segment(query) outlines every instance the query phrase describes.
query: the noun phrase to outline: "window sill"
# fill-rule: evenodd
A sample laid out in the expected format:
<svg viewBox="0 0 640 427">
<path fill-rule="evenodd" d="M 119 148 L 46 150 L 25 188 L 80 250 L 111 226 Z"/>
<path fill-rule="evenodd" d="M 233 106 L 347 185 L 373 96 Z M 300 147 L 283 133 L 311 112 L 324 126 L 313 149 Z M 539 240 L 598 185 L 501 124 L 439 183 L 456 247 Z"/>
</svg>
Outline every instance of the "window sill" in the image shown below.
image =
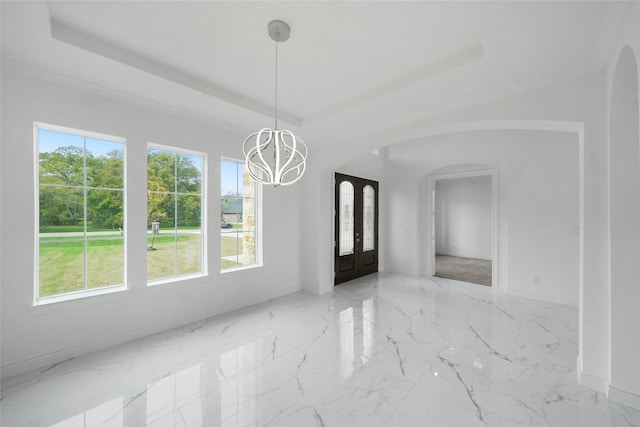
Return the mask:
<svg viewBox="0 0 640 427">
<path fill-rule="evenodd" d="M 40 298 L 34 302 L 32 308 L 51 305 L 63 302 L 78 300 L 104 295 L 122 292 L 128 290 L 125 284 L 91 290 L 81 291 L 55 296 L 49 296 Z"/>
<path fill-rule="evenodd" d="M 205 273 L 196 273 L 192 274 L 177 276 L 173 276 L 165 278 L 151 280 L 147 282 L 147 287 L 153 287 L 173 283 L 179 282 L 206 277 L 209 276 Z"/>
<path fill-rule="evenodd" d="M 231 267 L 220 271 L 222 275 L 244 271 L 253 270 L 264 267 L 263 266 L 263 264 L 259 263 L 261 264 L 253 264 L 245 266 L 237 267 Z"/>
</svg>

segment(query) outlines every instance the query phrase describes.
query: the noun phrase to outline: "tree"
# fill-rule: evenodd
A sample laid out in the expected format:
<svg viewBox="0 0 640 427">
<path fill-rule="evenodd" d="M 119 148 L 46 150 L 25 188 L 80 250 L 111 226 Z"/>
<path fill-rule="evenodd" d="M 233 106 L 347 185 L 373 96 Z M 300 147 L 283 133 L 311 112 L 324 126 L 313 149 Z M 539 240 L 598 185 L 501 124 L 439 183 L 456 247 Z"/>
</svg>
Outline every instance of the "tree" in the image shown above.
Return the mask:
<svg viewBox="0 0 640 427">
<path fill-rule="evenodd" d="M 84 166 L 83 161 L 84 153 L 81 147 L 74 146 L 58 147 L 54 152 L 48 152 L 40 153 L 39 158 L 39 176 L 40 184 L 64 185 L 69 186 L 82 186 L 84 183 Z"/>
<path fill-rule="evenodd" d="M 74 225 L 84 217 L 84 208 L 82 192 L 73 187 L 82 186 L 84 181 L 83 152 L 82 148 L 74 146 L 58 147 L 54 152 L 39 153 L 39 180 L 41 185 L 39 191 L 40 219 L 40 227 L 45 228 L 52 225 Z"/>
<path fill-rule="evenodd" d="M 96 156 L 78 146 L 57 147 L 54 152 L 44 152 L 39 155 L 40 199 L 40 227 L 51 225 L 73 225 L 83 220 L 86 211 L 87 221 L 97 228 L 117 228 L 123 225 L 124 154 L 122 150 L 113 150 L 104 155 Z M 174 227 L 177 213 L 180 225 L 199 226 L 201 221 L 201 171 L 194 165 L 192 156 L 154 150 L 148 154 L 148 216 L 149 222 L 159 221 L 163 227 Z M 176 193 L 186 193 L 178 195 L 176 214 Z M 84 189 L 86 185 L 86 202 L 84 198 Z"/>
<path fill-rule="evenodd" d="M 91 153 L 76 146 L 57 147 L 53 152 L 44 152 L 39 154 L 40 206 L 40 224 L 41 228 L 51 225 L 74 225 L 84 219 L 85 211 L 84 187 L 87 186 L 86 209 L 87 219 L 93 226 L 103 228 L 117 228 L 123 225 L 123 150 L 114 150 L 103 156 L 94 157 Z"/>
<path fill-rule="evenodd" d="M 104 156 L 95 157 L 88 153 L 86 158 L 87 170 L 87 186 L 94 187 L 87 192 L 87 219 L 96 228 L 117 228 L 122 227 L 123 223 L 124 202 L 123 197 L 123 150 L 112 150 Z"/>
<path fill-rule="evenodd" d="M 201 172 L 193 163 L 192 157 L 175 153 L 153 150 L 148 153 L 147 175 L 148 183 L 148 219 L 149 223 L 157 221 L 164 227 L 174 227 L 176 223 L 176 214 L 179 225 L 185 225 L 200 226 L 201 217 L 200 201 L 201 185 Z M 177 206 L 179 212 L 176 213 L 176 192 L 194 194 L 194 196 L 178 195 Z"/>
<path fill-rule="evenodd" d="M 76 225 L 83 217 L 83 197 L 82 192 L 76 189 L 59 186 L 45 186 L 40 188 L 39 193 L 39 219 L 40 229 L 43 230 L 48 226 L 63 225 Z"/>
</svg>

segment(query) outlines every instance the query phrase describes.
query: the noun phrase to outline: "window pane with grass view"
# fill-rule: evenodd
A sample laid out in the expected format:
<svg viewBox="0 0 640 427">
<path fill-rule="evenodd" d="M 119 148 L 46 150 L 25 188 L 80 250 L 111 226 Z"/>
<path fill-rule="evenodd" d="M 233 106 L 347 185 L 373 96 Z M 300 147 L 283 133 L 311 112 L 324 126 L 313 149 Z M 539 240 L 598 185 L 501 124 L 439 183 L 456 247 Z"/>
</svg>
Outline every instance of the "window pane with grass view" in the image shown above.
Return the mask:
<svg viewBox="0 0 640 427">
<path fill-rule="evenodd" d="M 58 128 L 53 130 L 40 125 L 37 129 L 39 211 L 38 256 L 38 298 L 124 284 L 124 242 L 123 231 L 124 209 L 124 143 L 116 137 L 112 140 L 91 137 L 92 133 Z"/>
<path fill-rule="evenodd" d="M 148 254 L 147 259 L 148 281 L 187 275 L 203 273 L 203 238 L 202 234 L 203 176 L 204 155 L 191 153 L 158 146 L 149 146 L 148 151 L 147 179 L 148 183 L 148 205 L 147 210 L 148 232 Z"/>
<path fill-rule="evenodd" d="M 258 185 L 245 170 L 244 162 L 231 160 L 221 160 L 221 270 L 257 264 L 258 260 L 258 237 L 256 223 L 258 207 Z"/>
</svg>

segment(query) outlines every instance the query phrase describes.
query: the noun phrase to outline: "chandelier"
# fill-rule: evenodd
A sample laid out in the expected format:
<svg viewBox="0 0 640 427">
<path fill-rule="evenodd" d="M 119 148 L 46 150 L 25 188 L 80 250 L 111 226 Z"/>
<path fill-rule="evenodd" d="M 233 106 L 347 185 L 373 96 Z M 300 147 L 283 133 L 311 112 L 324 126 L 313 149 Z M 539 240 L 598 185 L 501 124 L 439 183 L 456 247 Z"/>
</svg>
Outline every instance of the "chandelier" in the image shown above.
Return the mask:
<svg viewBox="0 0 640 427">
<path fill-rule="evenodd" d="M 277 103 L 278 87 L 277 49 L 278 43 L 288 41 L 290 34 L 290 27 L 284 22 L 276 19 L 268 24 L 268 34 L 276 42 L 275 57 L 275 111 L 274 115 L 275 125 L 273 129 L 265 128 L 251 134 L 244 140 L 243 147 L 246 168 L 253 179 L 261 183 L 270 185 L 274 187 L 290 185 L 299 180 L 304 173 L 306 166 L 307 148 L 302 139 L 294 135 L 291 131 L 278 129 Z"/>
</svg>

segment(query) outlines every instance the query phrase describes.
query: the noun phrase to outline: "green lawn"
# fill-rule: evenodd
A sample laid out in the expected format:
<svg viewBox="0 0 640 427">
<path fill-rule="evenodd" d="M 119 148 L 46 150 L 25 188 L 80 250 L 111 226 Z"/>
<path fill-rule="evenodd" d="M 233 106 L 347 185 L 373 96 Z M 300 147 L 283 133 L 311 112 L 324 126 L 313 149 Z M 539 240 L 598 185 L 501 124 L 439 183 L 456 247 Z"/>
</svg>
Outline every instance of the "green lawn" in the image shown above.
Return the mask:
<svg viewBox="0 0 640 427">
<path fill-rule="evenodd" d="M 63 237 L 40 237 L 39 271 L 40 297 L 82 290 L 84 289 L 84 244 L 82 236 L 67 236 Z M 173 235 L 157 235 L 152 246 L 157 250 L 147 251 L 149 280 L 165 277 L 193 273 L 201 270 L 200 247 L 200 235 L 196 234 L 179 235 L 176 243 Z M 123 262 L 124 252 L 123 239 L 116 235 L 111 236 L 92 236 L 87 239 L 87 288 L 93 288 L 121 284 L 124 280 L 124 271 Z M 222 236 L 222 256 L 232 256 L 242 251 L 241 242 L 236 237 Z M 221 259 L 221 268 L 240 266 L 237 262 Z M 150 247 L 152 239 L 148 237 L 148 247 Z"/>
<path fill-rule="evenodd" d="M 164 236 L 156 236 L 153 246 L 154 250 L 147 251 L 147 276 L 148 280 L 152 280 L 167 277 L 195 273 L 201 271 L 201 250 L 200 235 L 192 235 L 178 235 L 177 240 L 172 235 Z M 148 237 L 148 245 L 150 248 L 152 239 Z"/>
<path fill-rule="evenodd" d="M 41 233 L 56 233 L 79 232 L 83 232 L 84 228 L 82 224 L 78 224 L 76 225 L 55 225 L 57 226 L 50 225 L 46 226 L 42 226 L 39 231 Z M 118 232 L 120 231 L 112 228 L 104 228 L 96 227 L 92 225 L 87 225 L 87 232 L 106 231 Z M 201 228 L 198 226 L 178 226 L 178 230 L 191 230 Z M 234 224 L 233 227 L 234 228 L 242 227 L 242 224 Z"/>
<path fill-rule="evenodd" d="M 50 225 L 46 226 L 42 226 L 39 231 L 41 233 L 55 233 L 78 232 L 83 232 L 85 227 L 81 224 L 77 225 L 66 225 L 54 226 Z M 105 228 L 95 227 L 91 225 L 87 225 L 87 232 L 100 231 L 118 231 L 111 228 Z"/>
<path fill-rule="evenodd" d="M 227 236 L 221 236 L 221 257 L 230 256 L 234 256 L 242 252 L 241 240 L 235 237 Z M 221 259 L 221 269 L 232 267 L 240 266 L 242 264 L 222 258 Z"/>
</svg>

